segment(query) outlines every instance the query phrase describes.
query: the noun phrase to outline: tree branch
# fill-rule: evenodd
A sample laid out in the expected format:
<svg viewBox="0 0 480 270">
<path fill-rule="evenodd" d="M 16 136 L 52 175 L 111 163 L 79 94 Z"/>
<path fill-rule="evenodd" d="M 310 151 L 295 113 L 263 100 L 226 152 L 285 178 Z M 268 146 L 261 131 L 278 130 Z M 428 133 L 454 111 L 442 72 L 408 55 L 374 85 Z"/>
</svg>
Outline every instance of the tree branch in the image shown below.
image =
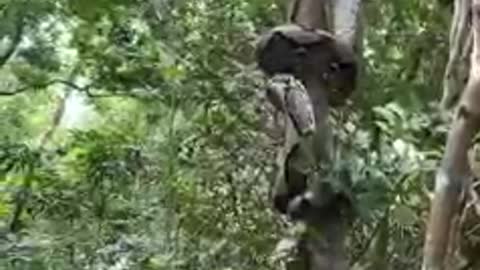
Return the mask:
<svg viewBox="0 0 480 270">
<path fill-rule="evenodd" d="M 62 84 L 70 88 L 74 89 L 78 91 L 85 91 L 87 90 L 89 86 L 81 87 L 69 81 L 60 79 L 53 79 L 39 86 L 45 88 L 55 84 Z M 11 91 L 0 91 L 0 96 L 13 96 L 24 92 L 32 88 L 34 86 L 30 85 L 25 85 L 21 87 Z"/>
<path fill-rule="evenodd" d="M 85 93 L 87 97 L 92 98 L 105 98 L 122 97 L 137 98 L 141 97 L 138 95 L 126 92 L 124 93 L 93 93 L 91 89 L 91 85 L 80 86 L 70 81 L 61 79 L 53 79 L 41 85 L 40 87 L 45 88 L 55 84 L 61 84 L 71 89 L 81 92 Z M 13 96 L 24 92 L 32 88 L 32 85 L 25 85 L 21 87 L 11 91 L 0 91 L 0 96 Z"/>
<path fill-rule="evenodd" d="M 0 96 L 13 96 L 24 92 L 28 90 L 32 86 L 25 86 L 20 88 L 19 88 L 13 91 L 0 91 Z"/>
</svg>

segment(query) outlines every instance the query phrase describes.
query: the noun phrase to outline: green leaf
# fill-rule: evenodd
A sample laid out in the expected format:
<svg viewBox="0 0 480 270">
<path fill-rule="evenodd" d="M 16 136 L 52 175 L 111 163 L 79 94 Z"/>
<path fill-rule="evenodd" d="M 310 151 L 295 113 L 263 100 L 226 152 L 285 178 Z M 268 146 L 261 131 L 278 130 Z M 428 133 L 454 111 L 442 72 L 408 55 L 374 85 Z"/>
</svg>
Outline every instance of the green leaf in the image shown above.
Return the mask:
<svg viewBox="0 0 480 270">
<path fill-rule="evenodd" d="M 49 77 L 48 73 L 34 67 L 30 66 L 26 64 L 15 64 L 11 66 L 12 72 L 23 85 L 27 85 L 35 89 L 47 87 L 49 83 Z"/>
<path fill-rule="evenodd" d="M 391 214 L 392 217 L 396 223 L 402 226 L 407 227 L 412 226 L 415 222 L 417 218 L 416 216 L 417 216 L 415 212 L 409 207 L 405 205 L 397 205 L 393 210 Z"/>
</svg>

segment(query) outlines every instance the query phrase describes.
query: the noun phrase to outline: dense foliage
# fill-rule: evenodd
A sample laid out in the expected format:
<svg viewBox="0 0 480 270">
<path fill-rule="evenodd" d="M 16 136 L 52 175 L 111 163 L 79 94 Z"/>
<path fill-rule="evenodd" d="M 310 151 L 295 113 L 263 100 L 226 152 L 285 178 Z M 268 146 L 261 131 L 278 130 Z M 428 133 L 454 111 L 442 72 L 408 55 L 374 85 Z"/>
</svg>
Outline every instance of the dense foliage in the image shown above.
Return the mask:
<svg viewBox="0 0 480 270">
<path fill-rule="evenodd" d="M 173 1 L 77 0 L 5 0 L 0 2 L 0 136 L 0 269 L 268 269 L 270 254 L 276 242 L 285 232 L 285 225 L 273 213 L 268 199 L 274 147 L 260 128 L 258 93 L 264 81 L 253 61 L 253 43 L 260 32 L 283 20 L 284 1 L 226 0 Z M 447 55 L 451 6 L 439 1 L 374 1 L 365 1 L 362 83 L 353 104 L 335 113 L 333 120 L 344 163 L 352 177 L 358 217 L 349 238 L 351 261 L 358 267 L 379 259 L 387 260 L 392 269 L 419 268 L 428 198 L 434 171 L 443 148 L 446 127 L 436 108 L 441 95 L 441 80 Z"/>
</svg>

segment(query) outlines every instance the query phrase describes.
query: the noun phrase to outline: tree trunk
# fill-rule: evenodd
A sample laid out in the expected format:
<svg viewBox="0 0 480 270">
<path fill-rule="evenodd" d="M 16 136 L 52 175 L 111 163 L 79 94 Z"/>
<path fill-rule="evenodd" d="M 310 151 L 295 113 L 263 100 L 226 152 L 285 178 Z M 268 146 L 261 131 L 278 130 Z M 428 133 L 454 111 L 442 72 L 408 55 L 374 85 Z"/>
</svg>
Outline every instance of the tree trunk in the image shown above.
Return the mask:
<svg viewBox="0 0 480 270">
<path fill-rule="evenodd" d="M 461 92 L 468 78 L 468 71 L 469 65 L 468 60 L 471 49 L 472 38 L 469 22 L 470 17 L 469 14 L 471 6 L 471 0 L 455 0 L 454 11 L 450 32 L 449 44 L 450 48 L 449 57 L 443 80 L 443 96 L 441 102 L 443 109 L 447 109 L 452 107 L 458 99 Z"/>
<path fill-rule="evenodd" d="M 314 167 L 326 166 L 327 171 L 333 161 L 331 133 L 328 123 L 329 108 L 332 104 L 332 85 L 345 91 L 352 91 L 355 85 L 357 71 L 356 62 L 360 55 L 360 0 L 290 0 L 287 16 L 288 25 L 276 28 L 273 32 L 263 35 L 257 47 L 257 60 L 261 69 L 269 76 L 276 78 L 277 74 L 289 74 L 299 80 L 305 86 L 312 105 L 315 122 L 315 128 L 312 136 L 302 136 L 288 118 L 288 112 L 284 114 L 286 121 L 284 133 L 286 141 L 277 158 L 278 172 L 274 189 L 274 206 L 283 214 L 289 215 L 297 226 L 303 226 L 304 230 L 280 241 L 273 257 L 282 259 L 283 267 L 289 270 L 344 270 L 349 269 L 345 247 L 345 240 L 350 217 L 344 213 L 352 206 L 345 202 L 344 197 L 335 195 L 318 173 L 310 174 L 303 164 L 300 169 L 298 163 L 308 163 L 313 160 Z M 283 87 L 269 86 L 270 93 L 277 92 L 270 100 L 277 108 L 288 111 L 283 100 L 282 87 L 287 89 L 292 86 L 286 83 Z M 341 100 L 348 96 L 348 92 L 341 95 Z M 340 181 L 344 179 L 328 179 L 328 181 Z M 309 179 L 309 185 L 304 185 L 305 179 Z M 337 71 L 332 71 L 333 66 L 339 67 Z M 327 80 L 324 74 L 331 75 Z"/>
<path fill-rule="evenodd" d="M 454 20 L 452 24 L 451 39 L 452 48 L 447 73 L 454 68 L 451 63 L 456 61 L 454 57 L 459 57 L 458 48 L 465 47 L 467 40 L 461 32 L 465 32 L 466 18 L 470 12 L 464 10 L 471 9 L 472 30 L 473 44 L 470 60 L 470 71 L 468 81 L 461 95 L 447 139 L 446 148 L 442 162 L 435 179 L 435 188 L 428 225 L 424 253 L 423 270 L 441 270 L 446 269 L 453 249 L 451 236 L 456 234 L 455 230 L 458 226 L 458 217 L 466 199 L 466 194 L 469 189 L 473 175 L 468 160 L 468 151 L 473 139 L 480 127 L 480 0 L 473 0 L 469 1 L 457 0 Z"/>
</svg>

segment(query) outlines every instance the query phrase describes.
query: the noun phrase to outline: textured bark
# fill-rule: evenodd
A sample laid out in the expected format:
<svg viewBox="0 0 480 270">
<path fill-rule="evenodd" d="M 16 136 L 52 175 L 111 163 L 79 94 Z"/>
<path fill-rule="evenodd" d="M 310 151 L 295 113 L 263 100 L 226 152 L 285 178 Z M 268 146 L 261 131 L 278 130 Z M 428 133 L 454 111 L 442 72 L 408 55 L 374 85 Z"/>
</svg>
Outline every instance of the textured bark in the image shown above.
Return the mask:
<svg viewBox="0 0 480 270">
<path fill-rule="evenodd" d="M 331 0 L 289 0 L 289 7 L 287 13 L 288 22 L 297 24 L 314 29 L 322 29 L 327 31 L 332 32 L 333 28 L 332 4 Z"/>
<path fill-rule="evenodd" d="M 462 89 L 463 89 L 468 78 L 469 58 L 468 60 L 471 50 L 472 38 L 471 29 L 469 22 L 470 18 L 471 0 L 455 0 L 454 5 L 454 13 L 451 26 L 449 42 L 450 46 L 449 57 L 445 71 L 443 81 L 443 94 L 441 104 L 444 109 L 447 109 L 453 107 L 458 99 Z"/>
<path fill-rule="evenodd" d="M 333 5 L 334 21 L 334 26 L 335 36 L 348 44 L 351 44 L 359 53 L 360 49 L 359 44 L 361 44 L 361 17 L 359 16 L 360 12 L 361 4 L 361 0 L 336 0 Z"/>
<path fill-rule="evenodd" d="M 277 175 L 273 195 L 275 208 L 284 214 L 288 214 L 296 224 L 305 224 L 307 230 L 283 240 L 278 244 L 274 258 L 282 257 L 281 253 L 290 253 L 290 258 L 284 261 L 283 267 L 289 270 L 348 270 L 348 263 L 345 248 L 345 238 L 350 217 L 345 214 L 351 206 L 342 194 L 335 194 L 329 183 L 338 179 L 324 181 L 316 170 L 320 168 L 327 170 L 334 161 L 332 133 L 328 124 L 329 107 L 336 103 L 335 96 L 343 102 L 356 87 L 357 61 L 358 56 L 353 54 L 359 51 L 359 36 L 360 0 L 333 1 L 329 0 L 290 0 L 286 25 L 277 27 L 268 33 L 262 36 L 257 47 L 257 60 L 261 69 L 269 76 L 285 73 L 293 75 L 303 83 L 313 106 L 315 125 L 313 135 L 301 136 L 289 117 L 283 117 L 286 121 L 284 126 L 285 143 L 278 152 L 277 161 Z M 270 98 L 270 102 L 279 104 L 279 98 Z M 284 105 L 275 107 L 284 109 Z"/>
<path fill-rule="evenodd" d="M 473 175 L 469 164 L 468 153 L 473 138 L 480 128 L 480 0 L 472 0 L 472 20 L 473 44 L 470 60 L 470 72 L 468 82 L 462 93 L 458 104 L 447 140 L 446 148 L 442 162 L 436 176 L 435 189 L 427 231 L 422 270 L 444 270 L 450 260 L 448 251 L 453 249 L 451 239 L 455 232 L 459 213 L 463 206 L 466 196 L 466 192 L 470 186 Z M 459 35 L 454 29 L 453 35 Z"/>
<path fill-rule="evenodd" d="M 329 193 L 322 189 L 317 188 L 312 191 L 318 193 L 312 197 L 318 199 L 322 202 L 312 209 L 318 211 L 312 220 L 308 220 L 309 231 L 321 232 L 318 234 L 306 234 L 307 247 L 305 254 L 309 259 L 309 267 L 303 269 L 314 270 L 341 270 L 348 269 L 348 263 L 344 244 L 348 226 L 348 218 L 343 213 L 348 206 L 337 200 L 329 200 Z M 324 16 L 325 24 L 319 28 L 332 31 L 335 35 L 336 39 L 346 43 L 351 48 L 355 48 L 357 43 L 358 33 L 359 9 L 360 1 L 355 1 L 344 0 L 340 1 L 323 1 Z M 318 132 L 319 137 L 316 143 L 319 144 L 327 142 L 331 140 L 331 134 L 328 122 L 329 100 L 327 100 L 328 92 L 332 90 L 327 83 L 326 85 L 316 77 L 312 76 L 305 80 L 306 87 L 311 92 L 312 102 L 317 110 L 316 116 L 320 117 L 317 124 L 322 132 Z M 320 13 L 310 9 L 310 16 Z M 312 179 L 317 182 L 317 187 L 319 179 Z M 302 21 L 300 15 L 297 20 Z M 355 82 L 355 78 L 349 80 Z M 331 148 L 334 146 L 330 145 L 327 147 Z M 311 25 L 313 28 L 317 25 Z"/>
</svg>

